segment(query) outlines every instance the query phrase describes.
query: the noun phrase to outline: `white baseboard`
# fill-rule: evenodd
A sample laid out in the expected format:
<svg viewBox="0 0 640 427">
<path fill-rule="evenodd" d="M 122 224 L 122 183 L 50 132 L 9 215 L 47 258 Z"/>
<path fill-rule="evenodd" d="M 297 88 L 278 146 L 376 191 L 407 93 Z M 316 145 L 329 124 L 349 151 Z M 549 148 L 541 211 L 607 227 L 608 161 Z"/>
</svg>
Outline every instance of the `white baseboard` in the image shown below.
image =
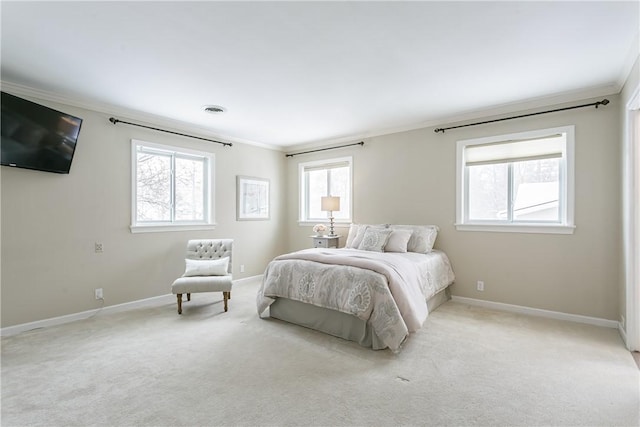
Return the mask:
<svg viewBox="0 0 640 427">
<path fill-rule="evenodd" d="M 457 296 L 452 296 L 452 300 L 458 302 L 470 305 L 483 307 L 498 310 L 554 319 L 571 321 L 581 323 L 611 328 L 619 328 L 619 322 L 611 320 L 580 315 L 559 312 L 522 306 L 469 298 Z"/>
<path fill-rule="evenodd" d="M 36 329 L 59 325 L 75 321 L 82 320 L 92 317 L 99 314 L 115 313 L 138 308 L 156 306 L 172 302 L 175 297 L 173 294 L 168 294 L 130 302 L 109 306 L 99 308 L 71 314 L 32 322 L 6 327 L 0 329 L 0 336 L 10 336 Z"/>
<path fill-rule="evenodd" d="M 626 347 L 629 348 L 629 343 L 627 342 L 627 338 L 626 333 L 624 327 L 621 322 L 618 322 L 618 331 L 621 336 Z"/>
<path fill-rule="evenodd" d="M 82 320 L 98 315 L 112 314 L 135 309 L 153 307 L 175 302 L 175 295 L 171 294 L 158 296 L 115 305 L 98 308 L 81 312 L 27 323 L 6 327 L 0 329 L 0 336 L 5 337 L 36 329 L 64 324 L 75 321 Z M 235 286 L 260 278 L 263 275 L 258 275 L 232 281 Z"/>
</svg>

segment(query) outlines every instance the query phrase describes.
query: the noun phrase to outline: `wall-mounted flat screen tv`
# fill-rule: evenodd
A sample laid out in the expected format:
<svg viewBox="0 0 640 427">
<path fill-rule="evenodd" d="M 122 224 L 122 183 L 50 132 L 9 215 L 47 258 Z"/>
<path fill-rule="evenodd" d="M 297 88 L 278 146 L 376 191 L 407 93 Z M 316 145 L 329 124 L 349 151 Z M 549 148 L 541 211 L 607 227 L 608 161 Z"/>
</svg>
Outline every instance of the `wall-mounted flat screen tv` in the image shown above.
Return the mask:
<svg viewBox="0 0 640 427">
<path fill-rule="evenodd" d="M 1 98 L 0 149 L 1 165 L 65 174 L 69 173 L 83 119 L 38 104 L 4 92 L 0 92 Z"/>
</svg>

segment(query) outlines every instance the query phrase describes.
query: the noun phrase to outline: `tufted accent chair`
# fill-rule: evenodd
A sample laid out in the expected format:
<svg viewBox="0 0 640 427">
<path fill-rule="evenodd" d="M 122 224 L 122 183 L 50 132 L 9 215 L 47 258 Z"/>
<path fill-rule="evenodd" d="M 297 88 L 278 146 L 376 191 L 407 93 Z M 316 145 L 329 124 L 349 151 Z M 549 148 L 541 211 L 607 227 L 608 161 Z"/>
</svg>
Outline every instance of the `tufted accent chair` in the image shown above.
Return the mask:
<svg viewBox="0 0 640 427">
<path fill-rule="evenodd" d="M 186 259 L 195 260 L 215 260 L 228 257 L 229 261 L 226 275 L 188 276 L 184 275 L 173 282 L 172 287 L 172 293 L 177 295 L 178 314 L 182 314 L 182 295 L 187 293 L 187 301 L 191 300 L 191 293 L 206 292 L 223 292 L 224 306 L 224 311 L 228 312 L 228 301 L 231 297 L 232 281 L 232 253 L 233 239 L 195 239 L 187 242 Z"/>
</svg>

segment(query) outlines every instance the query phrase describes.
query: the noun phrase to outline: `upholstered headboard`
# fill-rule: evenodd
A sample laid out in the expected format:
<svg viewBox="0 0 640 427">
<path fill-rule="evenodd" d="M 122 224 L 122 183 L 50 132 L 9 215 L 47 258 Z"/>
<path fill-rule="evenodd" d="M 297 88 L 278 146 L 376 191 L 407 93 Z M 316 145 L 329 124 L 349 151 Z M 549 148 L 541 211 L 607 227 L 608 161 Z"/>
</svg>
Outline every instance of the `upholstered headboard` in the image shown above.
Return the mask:
<svg viewBox="0 0 640 427">
<path fill-rule="evenodd" d="M 196 239 L 194 240 L 189 240 L 187 246 L 186 258 L 196 260 L 217 259 L 225 257 L 229 257 L 228 272 L 232 273 L 232 253 L 233 239 Z"/>
</svg>

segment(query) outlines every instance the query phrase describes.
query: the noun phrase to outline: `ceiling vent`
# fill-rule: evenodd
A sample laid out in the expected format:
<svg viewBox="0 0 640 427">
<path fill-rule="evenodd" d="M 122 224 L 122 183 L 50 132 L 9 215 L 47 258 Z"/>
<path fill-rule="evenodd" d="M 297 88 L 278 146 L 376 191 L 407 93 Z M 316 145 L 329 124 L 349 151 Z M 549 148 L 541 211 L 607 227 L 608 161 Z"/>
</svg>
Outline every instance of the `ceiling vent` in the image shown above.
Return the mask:
<svg viewBox="0 0 640 427">
<path fill-rule="evenodd" d="M 226 112 L 226 110 L 224 107 L 216 105 L 207 105 L 203 106 L 203 111 L 204 111 L 211 114 L 220 114 Z"/>
</svg>

